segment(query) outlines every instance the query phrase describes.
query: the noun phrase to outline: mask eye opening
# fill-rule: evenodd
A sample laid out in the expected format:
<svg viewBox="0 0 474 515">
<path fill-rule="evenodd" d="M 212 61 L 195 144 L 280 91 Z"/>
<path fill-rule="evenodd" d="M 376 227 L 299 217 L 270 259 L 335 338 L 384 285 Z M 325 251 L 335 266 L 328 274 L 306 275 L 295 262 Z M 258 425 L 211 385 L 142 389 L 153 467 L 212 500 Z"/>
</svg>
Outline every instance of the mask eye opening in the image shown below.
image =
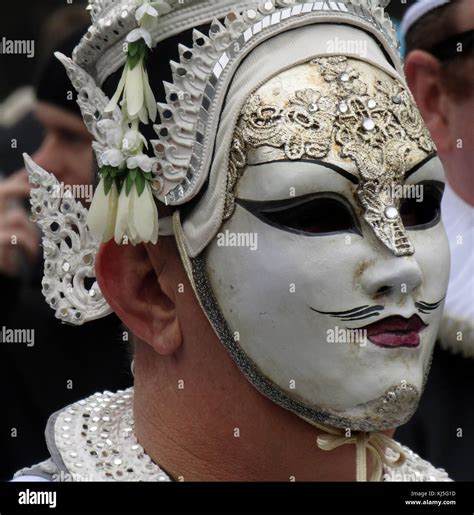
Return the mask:
<svg viewBox="0 0 474 515">
<path fill-rule="evenodd" d="M 278 229 L 304 236 L 325 236 L 346 233 L 353 233 L 362 236 L 361 228 L 357 217 L 351 204 L 343 195 L 333 192 L 322 192 L 284 200 L 270 201 L 256 201 L 237 198 L 235 202 L 265 223 Z"/>
<path fill-rule="evenodd" d="M 445 187 L 443 182 L 431 180 L 427 180 L 414 185 L 416 188 L 421 187 L 423 192 L 423 196 L 422 200 L 414 198 L 406 198 L 401 201 L 400 208 L 400 214 L 404 225 L 409 231 L 425 230 L 435 226 L 441 221 L 441 204 Z"/>
</svg>

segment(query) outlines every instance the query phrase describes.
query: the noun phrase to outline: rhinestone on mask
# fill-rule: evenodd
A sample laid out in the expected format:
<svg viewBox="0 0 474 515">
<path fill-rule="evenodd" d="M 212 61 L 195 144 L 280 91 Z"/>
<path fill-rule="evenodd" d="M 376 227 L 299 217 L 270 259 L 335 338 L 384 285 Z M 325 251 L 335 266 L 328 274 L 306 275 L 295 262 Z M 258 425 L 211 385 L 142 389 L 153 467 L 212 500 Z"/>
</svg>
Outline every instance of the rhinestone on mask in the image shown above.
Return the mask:
<svg viewBox="0 0 474 515">
<path fill-rule="evenodd" d="M 350 77 L 348 73 L 346 72 L 341 72 L 339 76 L 339 81 L 342 82 L 348 82 L 350 79 Z"/>
<path fill-rule="evenodd" d="M 386 206 L 384 213 L 386 218 L 390 220 L 396 219 L 399 215 L 399 213 L 398 209 L 394 206 L 388 206 L 387 208 Z"/>
<path fill-rule="evenodd" d="M 344 113 L 342 114 L 347 113 L 348 109 L 349 109 L 347 103 L 345 102 L 340 102 L 338 106 L 338 108 L 339 112 Z"/>
<path fill-rule="evenodd" d="M 369 132 L 374 130 L 375 128 L 375 122 L 370 118 L 364 118 L 362 125 L 364 129 L 364 130 Z"/>
</svg>

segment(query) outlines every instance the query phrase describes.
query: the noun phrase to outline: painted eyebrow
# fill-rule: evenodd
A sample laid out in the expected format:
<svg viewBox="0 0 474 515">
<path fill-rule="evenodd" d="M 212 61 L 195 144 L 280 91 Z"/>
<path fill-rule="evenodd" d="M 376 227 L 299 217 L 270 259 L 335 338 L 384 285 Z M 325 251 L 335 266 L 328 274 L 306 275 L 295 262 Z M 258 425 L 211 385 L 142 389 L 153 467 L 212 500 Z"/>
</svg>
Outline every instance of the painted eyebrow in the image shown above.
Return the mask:
<svg viewBox="0 0 474 515">
<path fill-rule="evenodd" d="M 438 156 L 437 152 L 434 153 L 428 156 L 417 164 L 412 168 L 406 172 L 404 178 L 406 179 L 412 175 L 416 172 L 422 167 L 430 161 Z"/>
<path fill-rule="evenodd" d="M 260 166 L 273 163 L 287 162 L 288 163 L 301 162 L 305 162 L 313 164 L 317 164 L 334 171 L 342 176 L 354 184 L 358 184 L 359 180 L 356 176 L 350 173 L 346 170 L 336 165 L 322 161 L 316 160 L 300 159 L 296 161 L 285 159 L 287 160 L 278 160 L 268 161 L 250 165 L 253 166 Z"/>
</svg>

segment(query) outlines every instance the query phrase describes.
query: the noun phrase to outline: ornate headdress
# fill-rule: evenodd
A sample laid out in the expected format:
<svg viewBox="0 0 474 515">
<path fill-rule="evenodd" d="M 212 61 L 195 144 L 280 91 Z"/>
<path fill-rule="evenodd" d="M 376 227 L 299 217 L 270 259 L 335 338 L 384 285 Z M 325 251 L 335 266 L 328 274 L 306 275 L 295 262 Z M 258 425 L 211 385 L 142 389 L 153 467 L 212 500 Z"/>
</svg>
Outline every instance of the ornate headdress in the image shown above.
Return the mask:
<svg viewBox="0 0 474 515">
<path fill-rule="evenodd" d="M 261 43 L 295 28 L 308 27 L 315 24 L 336 23 L 364 30 L 383 48 L 385 59 L 377 58 L 375 50 L 367 58 L 393 76 L 400 78 L 402 71 L 395 31 L 384 10 L 387 0 L 324 0 L 309 2 L 290 0 L 243 1 L 219 0 L 90 0 L 89 5 L 93 24 L 74 52 L 72 60 L 58 53 L 78 94 L 78 101 L 85 123 L 95 140 L 93 145 L 99 167 L 99 182 L 89 212 L 70 197 L 59 199 L 51 195 L 57 180 L 25 156 L 32 186 L 32 202 L 33 216 L 44 231 L 45 276 L 43 280 L 43 293 L 59 319 L 67 323 L 80 324 L 107 315 L 111 311 L 94 280 L 95 255 L 101 242 L 114 238 L 119 244 L 147 242 L 156 243 L 159 234 L 168 235 L 176 232 L 169 218 L 159 221 L 154 197 L 167 206 L 183 206 L 199 195 L 195 207 L 178 230 L 182 237 L 181 250 L 188 258 L 197 256 L 216 233 L 226 213 L 228 175 L 221 171 L 232 166 L 228 159 L 232 143 L 230 136 L 215 143 L 226 95 L 239 66 Z M 192 48 L 179 45 L 180 62 L 171 62 L 173 83 L 164 83 L 166 100 L 157 104 L 148 80 L 147 57 L 158 43 L 183 31 L 209 23 L 209 35 L 194 30 Z M 101 88 L 106 79 L 120 68 L 124 70 L 115 95 L 110 100 Z M 235 95 L 233 108 L 224 115 L 234 127 L 245 100 L 243 95 Z M 301 63 L 317 55 L 332 54 L 316 40 L 313 47 L 297 57 Z M 142 125 L 154 122 L 159 113 L 160 122 L 153 126 L 158 137 L 148 142 L 141 132 Z M 255 88 L 269 70 L 254 73 Z M 395 216 L 389 209 L 385 215 Z"/>
</svg>

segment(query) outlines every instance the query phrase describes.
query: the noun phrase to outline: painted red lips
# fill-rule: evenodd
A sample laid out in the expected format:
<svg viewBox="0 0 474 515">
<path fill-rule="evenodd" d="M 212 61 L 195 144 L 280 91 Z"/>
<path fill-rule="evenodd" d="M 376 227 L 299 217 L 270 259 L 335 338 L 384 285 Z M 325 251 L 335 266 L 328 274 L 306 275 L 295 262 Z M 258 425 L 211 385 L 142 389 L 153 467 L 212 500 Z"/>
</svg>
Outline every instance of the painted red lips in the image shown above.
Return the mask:
<svg viewBox="0 0 474 515">
<path fill-rule="evenodd" d="M 420 332 L 427 326 L 417 314 L 408 319 L 398 316 L 391 316 L 378 321 L 364 327 L 362 329 L 367 331 L 367 336 L 370 341 L 376 345 L 388 348 L 411 347 L 417 347 L 420 343 Z"/>
</svg>

